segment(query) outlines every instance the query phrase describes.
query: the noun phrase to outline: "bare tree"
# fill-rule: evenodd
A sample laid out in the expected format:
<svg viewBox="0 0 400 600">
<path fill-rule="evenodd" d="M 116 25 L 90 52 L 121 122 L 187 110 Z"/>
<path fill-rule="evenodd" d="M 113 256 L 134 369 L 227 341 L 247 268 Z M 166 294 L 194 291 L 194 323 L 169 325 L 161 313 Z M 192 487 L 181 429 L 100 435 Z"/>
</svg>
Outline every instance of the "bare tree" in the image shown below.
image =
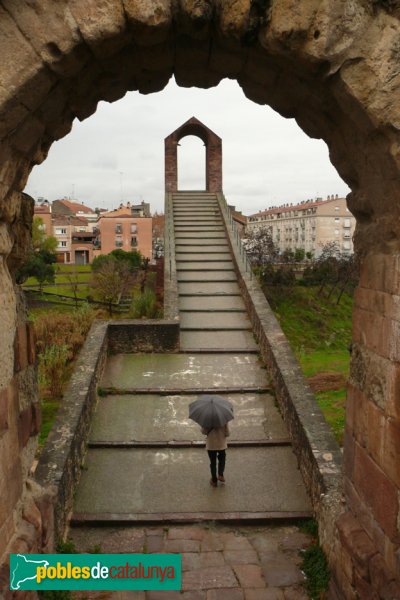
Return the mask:
<svg viewBox="0 0 400 600">
<path fill-rule="evenodd" d="M 70 288 L 74 297 L 75 305 L 76 309 L 78 306 L 78 300 L 79 278 L 78 273 L 75 268 L 73 271 L 69 272 L 66 276 L 67 281 Z"/>
<path fill-rule="evenodd" d="M 254 266 L 264 266 L 276 262 L 279 252 L 274 243 L 270 227 L 262 227 L 255 230 L 243 241 L 243 245 L 248 256 L 251 262 Z"/>
<path fill-rule="evenodd" d="M 92 285 L 99 299 L 108 305 L 109 316 L 112 316 L 112 310 L 113 306 L 119 299 L 129 288 L 132 284 L 132 277 L 130 272 L 129 263 L 126 261 L 119 261 L 110 256 L 109 260 L 103 261 L 102 265 L 93 273 L 93 278 Z"/>
</svg>

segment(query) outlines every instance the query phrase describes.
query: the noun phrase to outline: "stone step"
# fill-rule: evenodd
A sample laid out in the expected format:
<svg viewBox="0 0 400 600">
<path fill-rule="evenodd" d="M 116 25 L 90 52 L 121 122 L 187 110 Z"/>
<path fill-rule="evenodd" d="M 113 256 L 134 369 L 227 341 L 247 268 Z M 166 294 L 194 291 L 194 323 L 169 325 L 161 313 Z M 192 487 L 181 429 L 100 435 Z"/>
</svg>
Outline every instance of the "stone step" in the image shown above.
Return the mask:
<svg viewBox="0 0 400 600">
<path fill-rule="evenodd" d="M 175 236 L 175 239 L 178 244 L 180 240 L 192 240 L 198 242 L 202 240 L 226 240 L 227 239 L 224 232 L 218 232 L 220 231 L 212 232 L 200 232 L 198 233 L 190 231 L 188 232 L 184 232 L 178 231 Z"/>
<path fill-rule="evenodd" d="M 176 236 L 181 235 L 184 233 L 191 234 L 188 236 L 191 236 L 198 233 L 202 233 L 206 232 L 213 233 L 215 232 L 224 233 L 225 231 L 223 227 L 217 225 L 197 226 L 190 227 L 184 226 L 175 225 L 174 229 Z"/>
<path fill-rule="evenodd" d="M 99 398 L 90 433 L 90 442 L 153 442 L 186 441 L 198 443 L 205 441 L 198 425 L 188 418 L 188 405 L 196 399 L 197 395 L 139 395 L 114 395 Z M 269 393 L 247 394 L 239 393 L 233 394 L 222 395 L 233 404 L 235 417 L 230 427 L 231 434 L 229 442 L 269 441 L 287 439 L 287 431 L 281 417 L 274 404 L 274 397 Z M 140 414 L 140 419 L 131 416 Z"/>
<path fill-rule="evenodd" d="M 183 312 L 180 316 L 180 323 L 181 331 L 198 330 L 202 330 L 206 331 L 213 330 L 251 330 L 251 323 L 246 313 L 228 312 L 221 312 L 217 313 L 209 312 L 192 312 Z"/>
<path fill-rule="evenodd" d="M 165 390 L 177 390 L 211 388 L 239 388 L 249 386 L 249 381 L 252 387 L 263 388 L 269 385 L 266 373 L 257 357 L 253 356 L 233 355 L 225 355 L 220 357 L 217 369 L 214 354 L 155 354 L 120 354 L 108 357 L 100 385 L 103 388 L 131 389 L 136 388 L 159 388 Z M 236 335 L 245 334 L 250 332 L 223 332 L 221 339 L 228 333 L 232 333 Z M 207 337 L 215 339 L 215 334 Z M 193 331 L 185 334 L 194 335 Z M 221 343 L 222 348 L 226 344 Z"/>
<path fill-rule="evenodd" d="M 245 305 L 242 298 L 239 294 L 238 296 L 183 296 L 179 297 L 179 311 L 194 310 L 215 310 L 227 310 L 231 311 L 236 310 L 241 311 L 245 311 Z"/>
<path fill-rule="evenodd" d="M 202 263 L 207 262 L 207 264 L 211 262 L 225 261 L 230 260 L 230 253 L 228 250 L 221 252 L 210 252 L 209 250 L 202 252 L 186 252 L 182 250 L 176 251 L 176 257 L 177 261 L 183 264 L 187 262 L 198 262 Z"/>
<path fill-rule="evenodd" d="M 215 295 L 236 294 L 240 295 L 240 289 L 238 284 L 236 281 L 218 282 L 200 282 L 183 282 L 178 284 L 178 294 L 181 295 L 185 294 L 194 295 L 202 295 L 200 294 Z"/>
<path fill-rule="evenodd" d="M 177 270 L 180 272 L 189 271 L 234 271 L 234 265 L 232 261 L 211 260 L 203 258 L 203 259 L 196 261 L 189 261 L 177 260 L 176 263 Z"/>
<path fill-rule="evenodd" d="M 182 331 L 180 337 L 180 347 L 182 352 L 198 352 L 202 351 L 227 352 L 233 353 L 240 352 L 259 352 L 259 348 L 254 339 L 252 332 L 248 331 L 220 331 L 217 336 L 213 333 L 201 331 Z"/>
<path fill-rule="evenodd" d="M 182 256 L 183 254 L 189 257 L 193 254 L 205 254 L 224 253 L 230 256 L 229 247 L 227 243 L 221 243 L 217 244 L 212 242 L 210 243 L 199 244 L 187 243 L 176 243 L 176 255 Z"/>
<path fill-rule="evenodd" d="M 221 227 L 224 223 L 218 218 L 211 218 L 207 220 L 203 218 L 199 219 L 182 219 L 174 218 L 175 229 L 177 226 L 182 227 L 192 228 L 212 226 L 217 226 Z"/>
<path fill-rule="evenodd" d="M 311 508 L 297 465 L 297 461 L 290 447 L 279 446 L 264 448 L 228 448 L 225 475 L 227 484 L 216 489 L 209 486 L 209 467 L 207 454 L 203 448 L 167 449 L 88 449 L 75 500 L 72 521 L 75 525 L 87 522 L 121 523 L 137 521 L 171 521 L 186 519 L 210 520 L 210 515 L 218 515 L 221 520 L 238 513 L 278 515 L 287 514 L 310 514 Z"/>
<path fill-rule="evenodd" d="M 237 278 L 235 273 L 233 270 L 217 271 L 210 270 L 206 271 L 204 270 L 202 271 L 178 271 L 177 278 L 178 284 L 181 282 L 191 282 L 195 283 L 200 282 L 236 282 Z"/>
</svg>

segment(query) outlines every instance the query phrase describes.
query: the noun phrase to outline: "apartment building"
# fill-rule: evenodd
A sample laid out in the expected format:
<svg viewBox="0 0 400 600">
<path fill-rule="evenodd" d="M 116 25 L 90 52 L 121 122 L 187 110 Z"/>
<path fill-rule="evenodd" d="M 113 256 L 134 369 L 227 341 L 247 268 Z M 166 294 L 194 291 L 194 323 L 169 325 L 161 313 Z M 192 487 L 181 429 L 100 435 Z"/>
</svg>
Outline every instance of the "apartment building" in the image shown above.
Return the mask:
<svg viewBox="0 0 400 600">
<path fill-rule="evenodd" d="M 346 199 L 331 195 L 326 199 L 308 200 L 295 205 L 287 204 L 261 211 L 248 217 L 247 228 L 247 234 L 261 227 L 268 227 L 275 243 L 281 252 L 300 248 L 307 252 L 311 252 L 318 258 L 322 248 L 326 243 L 335 241 L 341 253 L 346 254 L 353 254 L 353 237 L 356 221 L 346 206 Z"/>
<path fill-rule="evenodd" d="M 136 250 L 140 251 L 143 256 L 150 259 L 152 258 L 152 218 L 148 217 L 132 216 L 131 205 L 121 206 L 117 209 L 101 214 L 96 224 L 94 244 L 94 257 L 103 254 L 107 254 L 114 250 L 119 248 L 128 251 Z"/>
<path fill-rule="evenodd" d="M 95 236 L 86 218 L 63 215 L 61 216 L 53 216 L 52 221 L 52 235 L 58 240 L 57 255 L 57 262 L 68 264 L 89 264 L 93 258 L 93 243 Z"/>
</svg>

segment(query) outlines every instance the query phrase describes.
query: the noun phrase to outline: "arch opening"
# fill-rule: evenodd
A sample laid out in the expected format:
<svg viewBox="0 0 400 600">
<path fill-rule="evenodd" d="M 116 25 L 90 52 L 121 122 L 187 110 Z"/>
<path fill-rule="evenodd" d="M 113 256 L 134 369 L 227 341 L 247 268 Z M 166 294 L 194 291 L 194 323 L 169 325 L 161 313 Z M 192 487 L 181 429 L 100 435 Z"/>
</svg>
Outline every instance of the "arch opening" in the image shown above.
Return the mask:
<svg viewBox="0 0 400 600">
<path fill-rule="evenodd" d="M 177 166 L 178 178 L 178 191 L 187 190 L 191 190 L 202 191 L 206 190 L 206 148 L 203 140 L 193 135 L 189 135 L 180 139 L 178 146 Z"/>
</svg>

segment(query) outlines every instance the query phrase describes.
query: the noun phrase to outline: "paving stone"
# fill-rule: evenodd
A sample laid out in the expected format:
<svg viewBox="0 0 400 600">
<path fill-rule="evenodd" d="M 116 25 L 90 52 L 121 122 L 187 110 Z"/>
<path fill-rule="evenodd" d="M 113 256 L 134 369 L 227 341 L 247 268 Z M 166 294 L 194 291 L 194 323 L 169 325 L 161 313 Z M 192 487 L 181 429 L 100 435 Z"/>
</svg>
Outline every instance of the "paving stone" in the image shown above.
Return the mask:
<svg viewBox="0 0 400 600">
<path fill-rule="evenodd" d="M 312 537 L 298 530 L 294 530 L 284 537 L 280 544 L 280 548 L 283 550 L 289 550 L 297 551 L 300 549 L 308 547 L 312 541 Z"/>
<path fill-rule="evenodd" d="M 165 552 L 174 553 L 191 553 L 200 551 L 200 540 L 174 539 L 176 540 L 166 540 L 164 548 L 165 548 Z"/>
<path fill-rule="evenodd" d="M 218 533 L 207 533 L 201 543 L 201 552 L 212 551 L 222 551 L 224 547 L 223 541 Z"/>
<path fill-rule="evenodd" d="M 211 552 L 190 553 L 186 553 L 182 555 L 182 570 L 187 571 L 205 568 L 210 567 L 221 566 L 225 565 L 224 557 L 221 552 L 217 552 L 209 551 Z"/>
<path fill-rule="evenodd" d="M 223 566 L 219 567 L 211 567 L 184 572 L 182 576 L 182 590 L 204 590 L 216 588 L 235 588 L 239 587 L 238 582 L 232 569 L 228 566 Z"/>
<path fill-rule="evenodd" d="M 295 585 L 304 581 L 304 576 L 298 567 L 290 558 L 283 554 L 278 554 L 272 557 L 261 556 L 260 560 L 263 573 L 266 581 L 269 586 L 282 587 L 286 587 Z"/>
<path fill-rule="evenodd" d="M 227 564 L 233 565 L 246 564 L 259 564 L 258 554 L 253 550 L 227 550 L 223 552 L 223 556 Z"/>
<path fill-rule="evenodd" d="M 146 592 L 146 600 L 182 600 L 182 595 L 180 591 L 176 590 L 152 590 Z M 200 596 L 199 600 L 204 600 Z"/>
<path fill-rule="evenodd" d="M 254 535 L 249 536 L 249 540 L 254 549 L 260 554 L 267 553 L 273 553 L 278 551 L 280 540 L 279 536 L 274 535 L 274 532 L 269 531 L 266 533 L 258 533 Z"/>
<path fill-rule="evenodd" d="M 246 551 L 252 551 L 251 545 L 248 539 L 243 536 L 237 535 L 233 532 L 228 532 L 230 533 L 221 534 L 221 538 L 224 544 L 224 550 L 229 551 L 227 550 Z"/>
<path fill-rule="evenodd" d="M 233 568 L 235 573 L 239 580 L 241 588 L 265 588 L 266 586 L 265 582 L 263 578 L 261 567 L 257 565 L 234 565 Z"/>
<path fill-rule="evenodd" d="M 285 588 L 284 593 L 284 599 L 287 600 L 309 600 L 309 596 L 305 590 L 303 586 L 295 586 L 291 587 Z"/>
<path fill-rule="evenodd" d="M 244 600 L 244 592 L 240 589 L 234 589 L 215 589 L 207 591 L 207 600 Z"/>
<path fill-rule="evenodd" d="M 245 600 L 284 600 L 284 596 L 282 591 L 277 588 L 267 588 L 265 589 L 247 589 L 244 591 L 245 595 Z"/>
</svg>

